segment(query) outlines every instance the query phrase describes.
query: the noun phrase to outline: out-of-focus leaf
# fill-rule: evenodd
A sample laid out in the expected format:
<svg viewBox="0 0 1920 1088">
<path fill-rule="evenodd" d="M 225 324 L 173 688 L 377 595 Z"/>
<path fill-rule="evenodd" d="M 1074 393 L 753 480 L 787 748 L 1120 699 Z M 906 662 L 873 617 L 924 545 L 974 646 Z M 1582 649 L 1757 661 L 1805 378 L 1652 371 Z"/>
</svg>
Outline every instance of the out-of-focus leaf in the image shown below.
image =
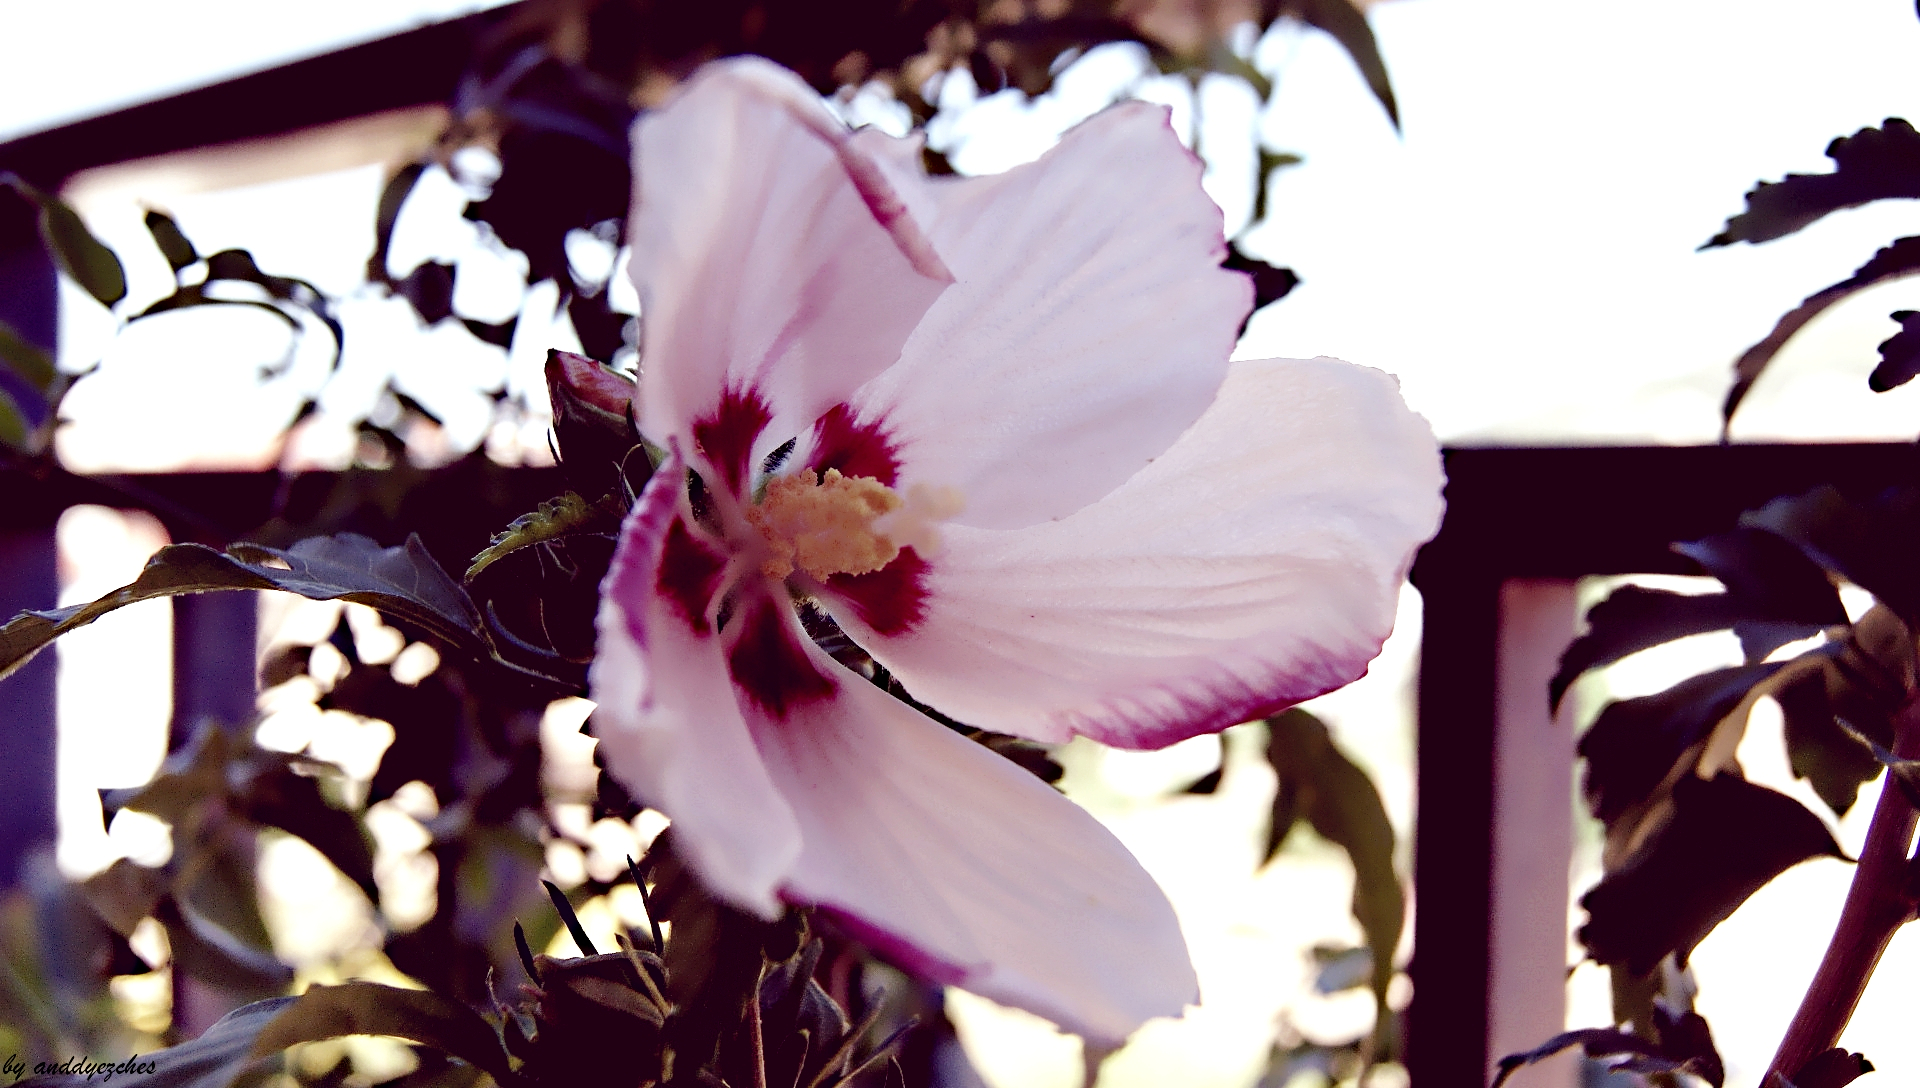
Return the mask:
<svg viewBox="0 0 1920 1088">
<path fill-rule="evenodd" d="M 0 362 L 12 370 L 35 389 L 44 392 L 55 380 L 57 373 L 51 354 L 28 341 L 6 322 L 0 320 Z"/>
<path fill-rule="evenodd" d="M 1362 10 L 1349 0 L 1284 0 L 1281 11 L 1329 34 L 1350 56 L 1397 130 L 1399 125 L 1396 101 L 1385 64 L 1374 36 Z"/>
<path fill-rule="evenodd" d="M 1878 345 L 1881 361 L 1869 376 L 1868 386 L 1875 392 L 1885 392 L 1905 384 L 1920 373 L 1920 313 L 1908 309 L 1891 313 L 1891 319 L 1901 324 L 1901 331 Z"/>
<path fill-rule="evenodd" d="M 1920 237 L 1900 238 L 1879 251 L 1849 277 L 1809 296 L 1798 306 L 1782 315 L 1767 336 L 1746 350 L 1734 363 L 1735 380 L 1722 407 L 1724 432 L 1737 408 L 1758 378 L 1791 337 L 1816 317 L 1844 299 L 1875 285 L 1920 273 Z"/>
<path fill-rule="evenodd" d="M 367 280 L 376 283 L 391 283 L 391 273 L 387 266 L 387 258 L 390 250 L 392 234 L 402 207 L 423 174 L 427 164 L 423 162 L 415 162 L 402 167 L 387 183 L 382 192 L 377 209 L 375 229 L 375 248 L 368 265 Z"/>
<path fill-rule="evenodd" d="M 280 589 L 318 600 L 341 599 L 366 604 L 419 626 L 449 645 L 485 657 L 489 652 L 475 607 L 465 593 L 427 553 L 417 536 L 410 536 L 402 547 L 383 548 L 369 538 L 349 533 L 303 540 L 284 551 L 253 544 L 235 544 L 225 554 L 199 544 L 172 545 L 157 552 L 136 581 L 93 602 L 54 610 L 22 612 L 0 629 L 0 677 L 13 670 L 54 638 L 125 605 L 165 596 L 229 589 Z"/>
<path fill-rule="evenodd" d="M 424 323 L 431 326 L 453 315 L 452 300 L 455 284 L 455 267 L 450 264 L 428 261 L 418 266 L 394 285 L 395 291 L 410 302 Z"/>
<path fill-rule="evenodd" d="M 1844 857 L 1824 823 L 1795 800 L 1727 773 L 1706 781 L 1685 773 L 1674 786 L 1672 811 L 1626 865 L 1607 875 L 1580 900 L 1590 918 L 1577 934 L 1595 962 L 1624 965 L 1637 974 L 1646 974 L 1670 951 L 1684 960 L 1693 947 L 1759 888 L 1789 867 L 1816 856 Z"/>
<path fill-rule="evenodd" d="M 272 315 L 297 332 L 301 326 L 298 318 L 280 307 L 258 299 L 236 299 L 209 294 L 204 283 L 183 287 L 156 301 L 135 315 L 129 320 L 138 321 L 169 312 L 205 306 L 235 306 L 249 308 Z"/>
<path fill-rule="evenodd" d="M 1254 286 L 1254 311 L 1282 298 L 1298 285 L 1300 278 L 1291 269 L 1274 266 L 1245 254 L 1238 246 L 1229 244 L 1227 258 L 1221 263 L 1224 269 L 1248 274 Z"/>
<path fill-rule="evenodd" d="M 1836 163 L 1833 173 L 1815 175 L 1788 175 L 1782 182 L 1762 182 L 1747 194 L 1747 210 L 1729 220 L 1721 231 L 1700 248 L 1729 245 L 1738 242 L 1761 243 L 1793 233 L 1832 212 L 1887 198 L 1920 198 L 1920 134 L 1905 120 L 1889 117 L 1881 128 L 1864 128 L 1852 136 L 1835 138 L 1825 152 Z"/>
<path fill-rule="evenodd" d="M 1812 560 L 1865 589 L 1913 628 L 1920 620 L 1920 565 L 1910 561 L 1912 551 L 1920 542 L 1920 493 L 1909 491 L 1892 492 L 1868 503 L 1855 503 L 1828 484 L 1799 495 L 1780 498 L 1741 516 L 1740 523 L 1776 534 L 1799 548 Z"/>
<path fill-rule="evenodd" d="M 13 188 L 19 195 L 35 204 L 39 212 L 39 232 L 60 269 L 103 305 L 111 307 L 123 299 L 127 291 L 124 270 L 116 254 L 95 237 L 73 209 L 62 200 L 31 185 L 11 172 L 0 172 L 0 184 Z"/>
<path fill-rule="evenodd" d="M 1277 170 L 1300 164 L 1304 160 L 1296 153 L 1271 151 L 1261 146 L 1258 150 L 1258 169 L 1256 180 L 1254 206 L 1252 210 L 1251 221 L 1258 224 L 1266 219 L 1269 207 L 1268 200 L 1273 175 Z"/>
<path fill-rule="evenodd" d="M 1384 1044 L 1393 1020 L 1384 999 L 1394 973 L 1393 958 L 1404 923 L 1405 897 L 1393 860 L 1395 837 L 1376 788 L 1367 775 L 1335 746 L 1324 722 L 1297 707 L 1268 720 L 1268 759 L 1280 778 L 1268 840 L 1268 858 L 1278 848 L 1295 816 L 1305 819 L 1318 834 L 1346 850 L 1356 872 L 1351 911 L 1361 927 L 1373 960 L 1372 984 L 1378 1015 L 1376 1037 Z"/>
<path fill-rule="evenodd" d="M 1592 1028 L 1568 1031 L 1554 1037 L 1532 1050 L 1502 1057 L 1498 1063 L 1498 1071 L 1491 1088 L 1501 1088 L 1515 1071 L 1574 1047 L 1580 1047 L 1589 1058 L 1603 1058 L 1621 1055 L 1632 1055 L 1639 1059 L 1633 1071 L 1669 1073 L 1681 1071 L 1682 1063 L 1666 1059 L 1657 1043 L 1626 1032 L 1611 1028 Z"/>
<path fill-rule="evenodd" d="M 1579 741 L 1578 751 L 1587 762 L 1582 791 L 1595 817 L 1610 825 L 1632 807 L 1649 798 L 1687 751 L 1705 740 L 1719 722 L 1744 702 L 1752 688 L 1772 676 L 1782 666 L 1778 662 L 1721 669 L 1692 677 L 1658 694 L 1615 702 L 1607 706 Z"/>
<path fill-rule="evenodd" d="M 18 407 L 4 389 L 0 389 L 0 443 L 16 449 L 24 449 L 27 445 L 30 431 L 25 420 Z"/>
<path fill-rule="evenodd" d="M 431 1046 L 470 1063 L 493 1077 L 504 1088 L 521 1083 L 492 1027 L 471 1009 L 429 991 L 398 988 L 370 982 L 358 981 L 332 986 L 314 986 L 285 1006 L 260 1029 L 251 1047 L 251 1056 L 257 1059 L 294 1045 L 358 1034 L 392 1036 Z"/>
<path fill-rule="evenodd" d="M 172 218 L 159 211 L 149 209 L 144 217 L 145 224 L 157 247 L 176 274 L 195 263 L 199 258 L 198 253 Z"/>
<path fill-rule="evenodd" d="M 260 270 L 250 253 L 244 250 L 228 249 L 206 256 L 207 275 L 204 282 L 179 288 L 172 294 L 154 303 L 130 320 L 141 320 L 180 309 L 210 305 L 243 305 L 274 314 L 297 332 L 303 327 L 293 311 L 303 311 L 325 325 L 334 341 L 334 360 L 338 361 L 345 334 L 329 300 L 312 284 L 296 278 L 271 275 Z M 249 284 L 264 294 L 266 299 L 239 297 L 213 289 L 222 282 Z"/>
<path fill-rule="evenodd" d="M 569 296 L 567 303 L 568 316 L 586 353 L 595 358 L 612 359 L 626 344 L 626 330 L 634 315 L 612 309 L 608 293 L 603 291 L 591 295 L 576 293 Z"/>
<path fill-rule="evenodd" d="M 245 817 L 266 827 L 277 828 L 304 840 L 361 889 L 371 902 L 378 903 L 380 898 L 373 871 L 374 856 L 372 843 L 359 820 L 348 812 L 327 803 L 318 778 L 296 772 L 290 761 L 265 769 L 234 789 Z M 411 728 L 415 723 L 399 723 L 398 728 Z"/>
<path fill-rule="evenodd" d="M 1190 783 L 1180 791 L 1185 794 L 1207 796 L 1216 793 L 1223 778 L 1223 772 L 1222 768 L 1216 768 Z"/>
<path fill-rule="evenodd" d="M 464 578 L 468 584 L 495 561 L 517 550 L 574 533 L 586 532 L 601 533 L 616 533 L 625 512 L 623 503 L 611 494 L 600 502 L 589 502 L 574 492 L 567 492 L 557 498 L 543 502 L 535 512 L 517 518 L 493 537 L 488 547 L 476 555 Z"/>
<path fill-rule="evenodd" d="M 141 866 L 123 857 L 104 870 L 80 883 L 81 892 L 91 907 L 117 932 L 123 935 L 130 935 L 139 922 L 153 913 L 155 906 L 166 890 L 162 871 Z"/>
<path fill-rule="evenodd" d="M 183 907 L 176 898 L 168 897 L 158 901 L 153 916 L 165 928 L 175 969 L 239 995 L 261 995 L 283 992 L 293 981 L 294 971 L 264 951 L 206 918 L 200 912 Z"/>
<path fill-rule="evenodd" d="M 1879 776 L 1881 765 L 1867 745 L 1838 724 L 1827 696 L 1828 678 L 1823 674 L 1805 676 L 1781 687 L 1772 694 L 1783 712 L 1784 738 L 1792 771 L 1796 777 L 1807 779 L 1836 816 L 1844 815 L 1853 805 L 1860 786 Z"/>
<path fill-rule="evenodd" d="M 1056 783 L 1064 776 L 1064 767 L 1054 759 L 1052 752 L 1047 746 L 1020 737 L 981 730 L 962 730 L 973 740 L 1049 784 Z"/>
<path fill-rule="evenodd" d="M 139 1056 L 140 1072 L 124 1071 L 125 1080 L 150 1088 L 230 1088 L 251 1060 L 254 1041 L 263 1028 L 296 998 L 280 997 L 245 1005 L 218 1020 L 197 1039 L 180 1045 Z M 104 1079 L 75 1073 L 36 1078 L 30 1083 L 45 1088 L 97 1088 Z M 146 1063 L 152 1063 L 152 1071 L 146 1071 Z"/>
<path fill-rule="evenodd" d="M 1314 948 L 1314 957 L 1317 968 L 1313 984 L 1316 993 L 1329 995 L 1371 985 L 1374 972 L 1372 951 L 1365 947 L 1339 948 Z"/>
<path fill-rule="evenodd" d="M 510 348 L 517 328 L 518 316 L 500 323 L 488 323 L 468 318 L 461 318 L 462 325 L 477 339 L 484 343 L 504 349 Z"/>
</svg>

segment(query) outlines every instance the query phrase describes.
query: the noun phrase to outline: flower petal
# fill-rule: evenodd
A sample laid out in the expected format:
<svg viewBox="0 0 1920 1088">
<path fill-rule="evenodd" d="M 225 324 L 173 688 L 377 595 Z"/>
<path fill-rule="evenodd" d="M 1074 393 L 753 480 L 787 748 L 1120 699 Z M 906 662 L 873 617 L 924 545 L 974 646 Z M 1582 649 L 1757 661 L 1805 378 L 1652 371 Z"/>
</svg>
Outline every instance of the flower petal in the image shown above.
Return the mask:
<svg viewBox="0 0 1920 1088">
<path fill-rule="evenodd" d="M 895 361 L 908 334 L 948 282 L 948 274 L 880 171 L 814 94 L 793 75 L 763 60 L 742 58 L 705 67 L 669 105 L 642 118 L 636 129 L 636 206 L 629 222 L 634 253 L 629 267 L 642 299 L 645 343 L 637 396 L 641 430 L 658 443 L 690 435 L 694 422 L 715 412 L 725 395 L 759 395 L 772 410 L 773 422 L 759 438 L 769 448 L 797 434 L 863 382 Z"/>
<path fill-rule="evenodd" d="M 612 566 L 602 586 L 597 653 L 590 674 L 591 696 L 598 703 L 592 722 L 607 769 L 643 802 L 667 814 L 674 823 L 677 844 L 714 890 L 742 907 L 772 918 L 781 910 L 775 891 L 800 855 L 800 829 L 793 812 L 769 778 L 736 705 L 736 696 L 720 637 L 688 602 L 699 596 L 691 581 L 708 582 L 714 566 L 698 559 L 701 546 L 679 510 L 685 469 L 676 451 L 655 473 L 625 522 Z"/>
<path fill-rule="evenodd" d="M 790 897 L 826 908 L 848 920 L 870 943 L 918 973 L 1039 1014 L 1098 1043 L 1118 1043 L 1151 1016 L 1176 1016 L 1197 997 L 1197 984 L 1179 927 L 1168 900 L 1127 850 L 1089 814 L 1019 767 L 915 711 L 810 647 L 810 654 L 841 679 L 836 697 L 793 710 L 785 720 L 751 719 L 766 765 L 799 819 L 804 847 L 785 889 Z"/>
<path fill-rule="evenodd" d="M 1399 588 L 1415 550 L 1439 525 L 1442 476 L 1436 443 L 1426 422 L 1406 408 L 1390 375 L 1329 359 L 1235 362 L 1213 408 L 1160 459 L 1104 499 L 1063 520 L 1007 532 L 949 525 L 944 550 L 922 575 L 922 622 L 898 637 L 874 629 L 852 605 L 823 598 L 837 621 L 920 700 L 973 725 L 1050 742 L 1080 734 L 1128 749 L 1157 747 L 1267 714 L 1357 679 L 1391 630 Z"/>
<path fill-rule="evenodd" d="M 1164 451 L 1211 403 L 1253 295 L 1247 277 L 1219 268 L 1225 253 L 1221 213 L 1200 188 L 1201 164 L 1179 144 L 1161 107 L 1130 103 L 1111 108 L 1072 130 L 1042 158 L 997 176 L 928 179 L 919 166 L 918 144 L 863 131 L 853 141 L 883 163 L 957 279 L 907 340 L 900 362 L 863 388 L 851 403 L 859 419 L 882 428 L 900 448 L 902 487 L 918 482 L 961 488 L 967 503 L 958 523 L 1007 529 L 1064 516 L 1107 493 Z"/>
</svg>

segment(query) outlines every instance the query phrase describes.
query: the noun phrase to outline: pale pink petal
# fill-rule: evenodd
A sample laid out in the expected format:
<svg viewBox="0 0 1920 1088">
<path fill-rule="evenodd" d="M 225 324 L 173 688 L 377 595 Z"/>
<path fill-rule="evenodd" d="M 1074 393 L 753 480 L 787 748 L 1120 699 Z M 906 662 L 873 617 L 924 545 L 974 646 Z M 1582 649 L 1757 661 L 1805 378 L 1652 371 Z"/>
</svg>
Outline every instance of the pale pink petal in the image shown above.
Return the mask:
<svg viewBox="0 0 1920 1088">
<path fill-rule="evenodd" d="M 1391 376 L 1332 360 L 1236 362 L 1212 409 L 1161 458 L 1109 496 L 1063 520 L 1010 531 L 948 526 L 943 550 L 918 576 L 918 618 L 893 636 L 863 621 L 857 601 L 825 599 L 836 619 L 917 698 L 968 724 L 1051 742 L 1082 734 L 1120 747 L 1152 748 L 1251 719 L 1336 688 L 1362 675 L 1392 626 L 1399 589 L 1416 547 L 1435 532 L 1442 508 L 1439 452 L 1427 423 L 1405 407 Z"/>
<path fill-rule="evenodd" d="M 1178 143 L 1163 108 L 1132 102 L 1111 108 L 1074 129 L 1042 158 L 999 175 L 964 179 L 927 177 L 918 170 L 917 144 L 862 132 L 855 140 L 884 164 L 956 279 L 909 338 L 900 362 L 863 388 L 852 402 L 856 417 L 883 430 L 898 448 L 901 483 L 959 487 L 965 498 L 961 524 L 1004 529 L 1062 517 L 1112 490 L 1165 450 L 1211 403 L 1253 295 L 1247 277 L 1218 268 L 1225 253 L 1220 210 L 1200 190 L 1200 163 Z"/>
<path fill-rule="evenodd" d="M 662 569 L 670 538 L 688 531 L 679 511 L 685 466 L 675 453 L 652 478 L 625 522 L 613 565 L 602 586 L 596 657 L 590 673 L 591 696 L 597 704 L 592 723 L 607 769 L 640 800 L 672 818 L 677 845 L 715 891 L 744 908 L 774 918 L 781 909 L 775 892 L 800 855 L 800 830 L 794 814 L 770 780 L 739 712 L 720 636 L 688 612 Z"/>
<path fill-rule="evenodd" d="M 644 348 L 637 397 L 640 429 L 659 444 L 675 436 L 691 439 L 695 422 L 713 413 L 727 392 L 760 397 L 773 419 L 758 441 L 768 448 L 797 435 L 824 411 L 895 360 L 908 334 L 946 284 L 949 276 L 877 166 L 849 143 L 849 133 L 797 77 L 763 60 L 740 58 L 704 67 L 669 105 L 645 115 L 636 127 L 636 204 L 629 226 L 633 249 L 630 269 L 643 301 Z"/>
<path fill-rule="evenodd" d="M 1091 816 L 1024 770 L 901 703 L 809 646 L 813 658 L 840 680 L 834 698 L 804 705 L 779 721 L 749 715 L 767 767 L 799 818 L 804 849 L 785 888 L 791 899 L 819 905 L 852 922 L 856 932 L 915 972 L 1039 1014 L 1098 1043 L 1117 1043 L 1150 1017 L 1177 1015 L 1199 995 L 1183 938 L 1167 898 L 1126 849 Z"/>
</svg>

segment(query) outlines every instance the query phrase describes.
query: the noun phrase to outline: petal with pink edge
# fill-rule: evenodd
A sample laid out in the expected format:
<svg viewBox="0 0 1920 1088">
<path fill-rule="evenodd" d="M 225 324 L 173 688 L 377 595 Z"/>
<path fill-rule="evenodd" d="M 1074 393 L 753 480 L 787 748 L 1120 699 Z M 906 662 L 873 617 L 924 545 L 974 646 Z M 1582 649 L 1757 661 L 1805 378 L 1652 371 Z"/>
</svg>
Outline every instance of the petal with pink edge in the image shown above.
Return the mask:
<svg viewBox="0 0 1920 1088">
<path fill-rule="evenodd" d="M 607 769 L 640 800 L 672 818 L 677 845 L 716 892 L 745 909 L 775 918 L 782 908 L 775 892 L 800 855 L 800 827 L 762 764 L 743 718 L 735 710 L 735 693 L 719 634 L 697 631 L 682 600 L 661 582 L 688 576 L 662 563 L 670 539 L 691 540 L 678 505 L 685 468 L 676 453 L 654 474 L 624 525 L 613 565 L 602 586 L 596 658 L 590 673 L 591 696 L 597 704 L 592 724 Z"/>
<path fill-rule="evenodd" d="M 811 90 L 791 74 L 763 60 L 741 58 L 704 67 L 668 105 L 643 117 L 636 129 L 636 205 L 629 224 L 633 251 L 630 270 L 643 302 L 645 349 L 637 396 L 640 428 L 658 443 L 689 434 L 694 422 L 712 413 L 728 392 L 756 391 L 772 409 L 773 421 L 759 439 L 769 448 L 796 435 L 874 374 L 894 363 L 908 334 L 949 281 L 948 273 L 886 179 Z"/>
<path fill-rule="evenodd" d="M 1389 375 L 1325 358 L 1236 362 L 1211 409 L 1157 461 L 1104 499 L 1063 520 L 1010 531 L 948 526 L 944 550 L 921 577 L 923 621 L 893 638 L 862 622 L 858 609 L 826 599 L 837 621 L 919 699 L 972 725 L 1050 742 L 1082 734 L 1122 748 L 1154 748 L 1274 712 L 1359 678 L 1391 629 L 1399 590 L 1415 549 L 1438 528 L 1443 480 L 1436 442 L 1426 422 L 1406 407 Z"/>
<path fill-rule="evenodd" d="M 1002 174 L 975 178 L 928 178 L 919 167 L 918 145 L 863 131 L 854 138 L 884 164 L 956 278 L 908 340 L 900 362 L 865 386 L 851 403 L 862 421 L 881 423 L 900 449 L 901 483 L 959 487 L 966 500 L 959 524 L 1005 529 L 1059 518 L 1104 495 L 1160 455 L 1211 403 L 1253 296 L 1248 278 L 1218 267 L 1225 254 L 1221 213 L 1200 188 L 1201 165 L 1174 136 L 1162 107 L 1130 103 L 1112 107 L 1072 130 L 1040 159 Z"/>
<path fill-rule="evenodd" d="M 1025 771 L 900 702 L 809 648 L 822 667 L 836 670 L 842 681 L 834 699 L 807 705 L 780 722 L 750 716 L 767 768 L 797 814 L 804 846 L 785 893 L 847 919 L 875 946 L 917 973 L 1040 1014 L 1098 1044 L 1117 1044 L 1148 1018 L 1179 1015 L 1197 996 L 1197 984 L 1176 918 L 1164 895 L 1129 852 L 1089 814 Z"/>
</svg>

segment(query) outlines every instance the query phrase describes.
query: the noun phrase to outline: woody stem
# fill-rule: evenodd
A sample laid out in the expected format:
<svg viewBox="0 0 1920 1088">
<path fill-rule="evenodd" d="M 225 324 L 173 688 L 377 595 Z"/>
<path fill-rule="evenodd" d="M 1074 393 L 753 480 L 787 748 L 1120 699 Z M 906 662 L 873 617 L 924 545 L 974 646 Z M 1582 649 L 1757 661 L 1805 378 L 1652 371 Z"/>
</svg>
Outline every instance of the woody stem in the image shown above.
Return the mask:
<svg viewBox="0 0 1920 1088">
<path fill-rule="evenodd" d="M 1877 964 L 1896 930 L 1913 916 L 1916 902 L 1909 885 L 1909 849 L 1920 812 L 1889 773 L 1882 788 L 1856 870 L 1830 944 L 1762 1082 L 1769 1083 L 1773 1074 L 1790 1079 L 1815 1056 L 1836 1046 Z M 1909 700 L 1895 719 L 1895 755 L 1902 760 L 1920 758 L 1920 695 Z"/>
</svg>

